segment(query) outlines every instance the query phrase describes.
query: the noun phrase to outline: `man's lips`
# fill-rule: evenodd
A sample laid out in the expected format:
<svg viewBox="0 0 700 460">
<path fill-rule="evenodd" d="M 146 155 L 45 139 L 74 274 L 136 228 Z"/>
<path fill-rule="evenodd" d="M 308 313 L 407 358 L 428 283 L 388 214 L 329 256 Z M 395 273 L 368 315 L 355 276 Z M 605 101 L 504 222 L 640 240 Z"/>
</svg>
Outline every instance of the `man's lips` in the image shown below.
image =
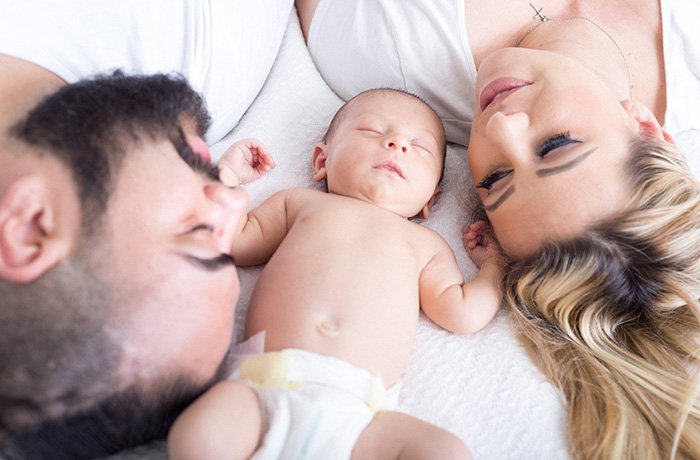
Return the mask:
<svg viewBox="0 0 700 460">
<path fill-rule="evenodd" d="M 479 101 L 481 110 L 483 111 L 498 98 L 499 101 L 504 99 L 509 95 L 521 88 L 532 84 L 532 82 L 513 77 L 502 77 L 496 79 L 491 82 L 482 90 Z"/>
<path fill-rule="evenodd" d="M 381 169 L 386 170 L 395 174 L 396 174 L 402 178 L 404 178 L 403 174 L 400 168 L 397 164 L 392 161 L 384 161 L 373 166 L 374 169 Z"/>
</svg>

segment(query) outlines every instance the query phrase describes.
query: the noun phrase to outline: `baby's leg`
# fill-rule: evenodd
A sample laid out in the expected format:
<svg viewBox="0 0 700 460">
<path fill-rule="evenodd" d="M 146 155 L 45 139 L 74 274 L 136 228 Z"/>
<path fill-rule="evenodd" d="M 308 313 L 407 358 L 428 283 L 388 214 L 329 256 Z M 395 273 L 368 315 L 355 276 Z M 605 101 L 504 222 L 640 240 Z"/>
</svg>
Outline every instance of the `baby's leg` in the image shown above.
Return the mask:
<svg viewBox="0 0 700 460">
<path fill-rule="evenodd" d="M 378 413 L 361 434 L 353 450 L 351 460 L 382 459 L 421 460 L 433 459 L 448 460 L 467 460 L 471 458 L 471 454 L 463 442 L 457 437 L 449 432 L 429 423 L 400 412 L 387 411 Z"/>
<path fill-rule="evenodd" d="M 224 381 L 217 384 L 200 397 L 181 414 L 173 425 L 168 437 L 169 459 L 174 460 L 189 460 L 246 459 L 250 457 L 259 446 L 263 430 L 262 412 L 257 394 L 242 382 Z"/>
</svg>

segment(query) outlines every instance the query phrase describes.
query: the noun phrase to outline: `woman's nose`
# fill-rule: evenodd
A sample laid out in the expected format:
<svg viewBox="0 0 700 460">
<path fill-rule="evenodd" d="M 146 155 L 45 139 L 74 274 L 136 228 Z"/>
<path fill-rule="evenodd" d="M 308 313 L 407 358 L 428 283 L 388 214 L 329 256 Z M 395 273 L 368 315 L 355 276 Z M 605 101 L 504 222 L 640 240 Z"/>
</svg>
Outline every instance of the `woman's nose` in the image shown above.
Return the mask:
<svg viewBox="0 0 700 460">
<path fill-rule="evenodd" d="M 489 120 L 485 128 L 485 133 L 492 143 L 499 147 L 503 152 L 525 152 L 529 151 L 528 131 L 530 127 L 530 122 L 529 117 L 526 113 L 522 112 L 507 114 L 500 112 L 493 114 Z"/>
<path fill-rule="evenodd" d="M 217 241 L 217 245 L 219 250 L 224 253 L 229 253 L 231 249 L 233 238 L 237 231 L 241 220 L 246 216 L 249 200 L 247 192 L 240 187 L 230 188 L 218 183 L 212 183 L 205 186 L 205 193 L 214 205 L 212 208 L 212 214 L 211 218 L 214 226 L 214 236 Z"/>
</svg>

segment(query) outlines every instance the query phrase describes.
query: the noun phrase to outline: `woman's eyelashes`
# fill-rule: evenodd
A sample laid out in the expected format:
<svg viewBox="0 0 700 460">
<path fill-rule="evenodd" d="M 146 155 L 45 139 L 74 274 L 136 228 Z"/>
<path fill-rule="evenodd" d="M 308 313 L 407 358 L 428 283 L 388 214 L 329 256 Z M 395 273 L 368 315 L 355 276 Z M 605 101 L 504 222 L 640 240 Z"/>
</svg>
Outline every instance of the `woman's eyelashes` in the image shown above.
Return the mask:
<svg viewBox="0 0 700 460">
<path fill-rule="evenodd" d="M 540 158 L 543 158 L 552 151 L 565 146 L 572 144 L 577 144 L 583 142 L 579 140 L 572 138 L 569 132 L 567 131 L 552 136 L 547 139 L 538 147 L 537 154 Z"/>
<path fill-rule="evenodd" d="M 539 158 L 543 158 L 554 151 L 570 145 L 583 143 L 582 141 L 571 137 L 570 132 L 566 132 L 558 133 L 546 139 L 537 149 L 536 153 Z M 501 169 L 492 172 L 476 185 L 476 187 L 481 189 L 490 190 L 497 182 L 505 177 L 513 171 L 510 169 Z"/>
<path fill-rule="evenodd" d="M 478 188 L 487 190 L 491 190 L 494 184 L 512 172 L 512 170 L 499 170 L 492 172 L 475 186 Z"/>
</svg>

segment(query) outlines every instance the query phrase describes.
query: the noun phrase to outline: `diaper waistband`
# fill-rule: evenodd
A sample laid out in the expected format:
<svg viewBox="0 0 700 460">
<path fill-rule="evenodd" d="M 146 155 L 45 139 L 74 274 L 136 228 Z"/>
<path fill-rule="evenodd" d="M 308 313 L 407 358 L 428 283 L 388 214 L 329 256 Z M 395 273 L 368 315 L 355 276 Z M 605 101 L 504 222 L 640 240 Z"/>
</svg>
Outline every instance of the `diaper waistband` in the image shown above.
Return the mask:
<svg viewBox="0 0 700 460">
<path fill-rule="evenodd" d="M 286 349 L 281 351 L 252 355 L 246 358 L 242 363 L 239 369 L 240 376 L 255 385 L 263 387 L 299 388 L 307 384 L 329 386 L 346 391 L 366 403 L 369 408 L 374 412 L 395 406 L 399 390 L 392 388 L 391 395 L 387 395 L 387 391 L 380 376 L 374 375 L 365 369 L 360 368 L 340 359 L 300 349 Z"/>
</svg>

